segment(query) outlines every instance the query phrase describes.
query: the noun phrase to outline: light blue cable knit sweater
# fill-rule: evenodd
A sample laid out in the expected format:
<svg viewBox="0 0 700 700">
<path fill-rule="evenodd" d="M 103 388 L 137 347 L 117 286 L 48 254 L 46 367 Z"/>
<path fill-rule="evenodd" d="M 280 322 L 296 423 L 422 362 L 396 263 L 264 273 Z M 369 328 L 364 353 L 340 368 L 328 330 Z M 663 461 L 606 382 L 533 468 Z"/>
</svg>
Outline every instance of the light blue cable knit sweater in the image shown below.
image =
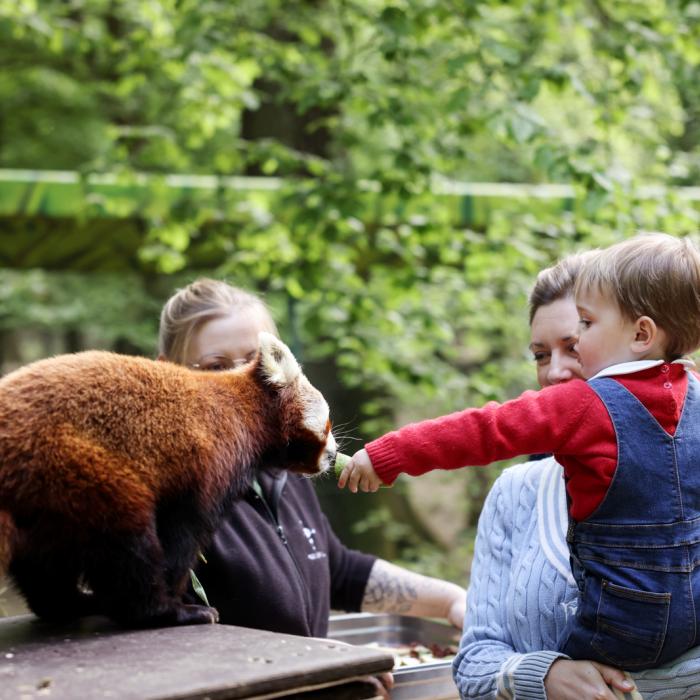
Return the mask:
<svg viewBox="0 0 700 700">
<path fill-rule="evenodd" d="M 454 678 L 462 698 L 466 699 L 545 700 L 544 679 L 552 663 L 559 658 L 567 658 L 553 650 L 568 615 L 575 611 L 576 591 L 569 567 L 565 536 L 567 521 L 565 493 L 561 467 L 551 458 L 507 468 L 495 483 L 487 498 L 479 521 L 469 589 L 465 631 L 454 665 Z M 671 665 L 633 674 L 638 689 L 646 700 L 681 700 L 700 697 L 700 647 L 686 653 Z"/>
</svg>

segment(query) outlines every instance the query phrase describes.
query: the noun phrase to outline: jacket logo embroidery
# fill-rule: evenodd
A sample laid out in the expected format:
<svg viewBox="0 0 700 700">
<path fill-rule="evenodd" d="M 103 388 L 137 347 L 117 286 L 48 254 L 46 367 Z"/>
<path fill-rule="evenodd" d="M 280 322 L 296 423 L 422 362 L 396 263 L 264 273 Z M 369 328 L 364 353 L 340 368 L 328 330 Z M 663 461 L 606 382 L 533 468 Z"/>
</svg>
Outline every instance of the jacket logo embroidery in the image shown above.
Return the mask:
<svg viewBox="0 0 700 700">
<path fill-rule="evenodd" d="M 321 551 L 317 548 L 314 536 L 316 532 L 315 528 L 306 528 L 300 519 L 299 523 L 312 551 L 307 554 L 307 558 L 311 560 L 321 559 L 327 557 L 326 553 Z"/>
</svg>

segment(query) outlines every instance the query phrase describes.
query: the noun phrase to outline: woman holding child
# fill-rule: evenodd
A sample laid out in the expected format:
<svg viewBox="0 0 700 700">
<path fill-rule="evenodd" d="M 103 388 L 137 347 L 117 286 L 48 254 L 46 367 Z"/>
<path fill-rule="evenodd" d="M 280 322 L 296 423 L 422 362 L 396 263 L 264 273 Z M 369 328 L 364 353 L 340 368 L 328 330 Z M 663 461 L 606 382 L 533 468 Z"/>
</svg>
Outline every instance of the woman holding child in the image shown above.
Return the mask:
<svg viewBox="0 0 700 700">
<path fill-rule="evenodd" d="M 575 602 L 577 590 L 570 570 L 566 540 L 567 520 L 565 485 L 561 466 L 551 457 L 504 469 L 492 488 L 481 512 L 471 572 L 465 633 L 454 666 L 455 681 L 463 698 L 531 698 L 539 700 L 612 700 L 611 684 L 623 691 L 630 690 L 620 669 L 590 661 L 569 659 L 553 650 Z M 575 348 L 575 333 L 579 320 L 572 289 L 583 257 L 575 254 L 539 274 L 530 297 L 531 348 L 536 364 L 538 382 L 541 388 L 582 376 Z M 667 666 L 633 674 L 639 692 L 647 699 L 678 699 L 700 697 L 700 657 L 694 649 Z"/>
<path fill-rule="evenodd" d="M 480 523 L 469 598 L 468 626 L 455 667 L 455 678 L 463 697 L 592 698 L 612 698 L 608 683 L 628 691 L 621 673 L 608 664 L 571 660 L 556 650 L 562 647 L 562 630 L 572 627 L 578 594 L 571 576 L 563 533 L 567 517 L 560 468 L 551 458 L 505 470 L 488 498 Z M 680 416 L 688 385 L 691 410 L 695 380 L 675 358 L 697 347 L 697 315 L 692 314 L 684 329 L 665 319 L 682 313 L 660 314 L 658 306 L 652 314 L 664 324 L 664 329 L 644 314 L 630 315 L 635 322 L 644 316 L 641 324 L 629 326 L 627 318 L 610 318 L 596 294 L 589 295 L 580 308 L 584 322 L 593 324 L 593 333 L 582 328 L 582 370 L 589 378 L 612 364 L 618 366 L 607 374 L 624 377 L 618 382 L 644 404 L 669 435 L 683 431 Z M 373 490 L 379 481 L 372 464 L 387 482 L 393 480 L 399 460 L 408 465 L 409 473 L 418 474 L 436 466 L 450 468 L 512 456 L 497 452 L 509 443 L 512 424 L 499 423 L 494 437 L 488 407 L 467 417 L 472 438 L 460 422 L 460 436 L 440 431 L 442 418 L 394 433 L 368 445 L 369 456 L 360 450 L 344 475 L 352 489 Z M 604 387 L 601 407 L 588 399 L 582 411 L 580 395 L 571 409 L 562 404 L 558 416 L 550 414 L 553 432 L 561 442 L 518 438 L 528 451 L 562 450 L 564 457 L 585 453 L 585 447 L 576 445 L 576 431 L 596 446 L 596 457 L 591 460 L 597 479 L 584 480 L 585 472 L 569 469 L 572 519 L 583 521 L 600 509 L 617 466 L 623 474 L 635 474 L 625 463 L 624 447 L 619 461 L 614 438 L 599 434 L 606 416 L 598 417 L 597 433 L 589 434 L 597 412 L 613 403 Z M 571 294 L 577 259 L 542 273 L 532 297 L 533 350 L 538 361 L 538 378 L 544 387 L 579 375 L 572 335 L 578 316 Z M 639 673 L 636 680 L 645 697 L 698 697 L 700 671 L 693 649 L 669 667 Z M 697 254 L 689 249 L 691 262 L 681 274 L 670 274 L 665 303 L 672 299 L 687 312 L 697 310 Z M 660 248 L 645 252 L 656 268 L 659 254 L 672 247 L 672 259 L 678 243 L 656 236 Z M 565 440 L 556 424 L 558 417 L 565 425 L 567 413 L 575 415 Z M 439 453 L 445 442 L 460 454 L 447 460 Z M 692 279 L 685 292 L 674 285 L 676 275 Z M 601 278 L 589 279 L 589 291 L 601 291 Z M 475 455 L 484 442 L 498 454 Z M 590 658 L 588 646 L 578 646 L 577 658 Z M 415 455 L 416 445 L 429 443 L 423 454 Z M 430 442 L 425 429 L 429 426 L 434 438 Z M 641 244 L 653 247 L 652 236 Z M 621 369 L 619 362 L 636 362 Z M 698 643 L 686 638 L 686 647 Z"/>
</svg>

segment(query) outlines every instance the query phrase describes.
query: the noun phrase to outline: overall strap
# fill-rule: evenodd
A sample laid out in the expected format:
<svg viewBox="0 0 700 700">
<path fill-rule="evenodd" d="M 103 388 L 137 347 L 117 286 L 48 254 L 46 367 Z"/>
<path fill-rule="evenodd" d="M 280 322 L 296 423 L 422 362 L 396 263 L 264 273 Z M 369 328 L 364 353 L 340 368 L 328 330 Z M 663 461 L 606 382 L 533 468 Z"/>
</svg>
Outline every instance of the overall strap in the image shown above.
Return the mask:
<svg viewBox="0 0 700 700">
<path fill-rule="evenodd" d="M 616 470 L 609 488 L 601 504 L 585 522 L 636 525 L 650 524 L 662 520 L 668 522 L 682 519 L 682 513 L 674 438 L 666 432 L 638 399 L 619 382 L 610 377 L 599 377 L 588 382 L 604 404 L 612 421 L 616 435 L 618 458 Z"/>
</svg>

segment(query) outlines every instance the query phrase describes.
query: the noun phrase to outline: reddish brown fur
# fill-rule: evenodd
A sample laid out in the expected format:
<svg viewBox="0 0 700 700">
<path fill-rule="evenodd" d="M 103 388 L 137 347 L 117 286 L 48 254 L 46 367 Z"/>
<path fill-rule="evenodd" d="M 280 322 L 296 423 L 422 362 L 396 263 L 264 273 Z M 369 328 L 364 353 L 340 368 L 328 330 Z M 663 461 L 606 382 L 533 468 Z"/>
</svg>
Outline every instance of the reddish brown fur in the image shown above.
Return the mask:
<svg viewBox="0 0 700 700">
<path fill-rule="evenodd" d="M 260 387 L 250 380 L 250 371 L 224 375 L 197 373 L 172 364 L 96 352 L 47 359 L 24 368 L 0 380 L 0 503 L 17 510 L 47 508 L 83 525 L 100 521 L 105 511 L 119 518 L 121 528 L 143 527 L 153 508 L 155 498 L 171 491 L 194 486 L 194 480 L 201 480 L 206 493 L 227 478 L 231 463 L 250 464 L 257 459 L 264 440 L 262 432 L 271 420 L 262 407 L 266 404 Z M 50 474 L 54 489 L 33 478 L 39 471 Z"/>
<path fill-rule="evenodd" d="M 9 565 L 14 544 L 16 533 L 15 527 L 11 515 L 7 512 L 0 511 L 0 577 Z"/>
<path fill-rule="evenodd" d="M 167 503 L 186 503 L 182 518 L 192 517 L 195 553 L 216 525 L 227 497 L 240 495 L 252 468 L 267 456 L 281 458 L 290 443 L 298 446 L 288 454 L 289 467 L 303 471 L 316 471 L 323 443 L 300 425 L 302 411 L 292 386 L 279 390 L 265 384 L 258 362 L 233 372 L 217 373 L 198 372 L 169 363 L 94 351 L 39 361 L 0 379 L 0 510 L 12 515 L 21 536 L 29 543 L 49 520 L 64 538 L 92 544 L 96 533 L 108 533 L 109 537 L 138 537 L 147 532 L 147 549 L 166 526 L 154 523 L 158 508 Z M 13 528 L 0 529 L 0 565 L 7 562 Z M 24 559 L 34 567 L 32 546 L 25 543 Z M 166 527 L 179 523 L 179 511 L 174 507 Z M 185 583 L 179 580 L 168 595 L 179 596 Z M 169 570 L 171 555 L 166 551 L 164 565 Z M 178 536 L 190 546 L 187 532 Z"/>
</svg>

